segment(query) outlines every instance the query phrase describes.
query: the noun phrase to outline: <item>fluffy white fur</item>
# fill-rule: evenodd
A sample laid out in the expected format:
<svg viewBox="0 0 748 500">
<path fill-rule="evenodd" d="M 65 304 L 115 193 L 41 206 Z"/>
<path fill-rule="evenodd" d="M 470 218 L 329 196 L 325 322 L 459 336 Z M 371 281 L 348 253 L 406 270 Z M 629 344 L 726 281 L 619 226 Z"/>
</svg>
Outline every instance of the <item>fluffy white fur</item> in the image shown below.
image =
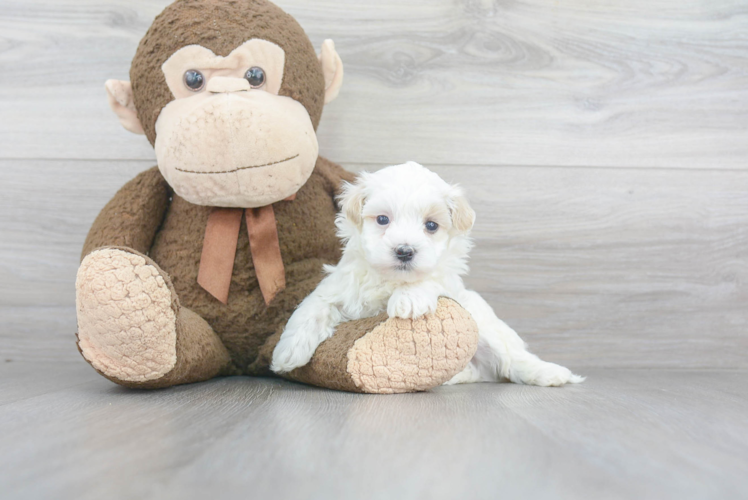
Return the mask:
<svg viewBox="0 0 748 500">
<path fill-rule="evenodd" d="M 279 374 L 307 364 L 319 344 L 331 336 L 341 322 L 373 316 L 385 310 L 390 317 L 415 318 L 435 310 L 439 295 L 453 298 L 471 313 L 479 328 L 479 347 L 470 364 L 446 384 L 507 380 L 517 383 L 544 386 L 553 386 L 581 382 L 584 378 L 559 365 L 543 361 L 528 351 L 525 344 L 515 331 L 502 322 L 478 293 L 466 289 L 461 277 L 468 272 L 467 260 L 472 244 L 469 234 L 476 216 L 459 187 L 448 185 L 436 174 L 414 162 L 388 167 L 374 173 L 362 173 L 354 184 L 347 184 L 341 197 L 342 210 L 336 221 L 339 235 L 346 245 L 339 265 L 326 267 L 327 275 L 313 293 L 302 302 L 291 317 L 274 352 L 271 369 Z M 414 252 L 410 261 L 404 254 Z M 395 253 L 401 249 L 401 258 Z"/>
</svg>

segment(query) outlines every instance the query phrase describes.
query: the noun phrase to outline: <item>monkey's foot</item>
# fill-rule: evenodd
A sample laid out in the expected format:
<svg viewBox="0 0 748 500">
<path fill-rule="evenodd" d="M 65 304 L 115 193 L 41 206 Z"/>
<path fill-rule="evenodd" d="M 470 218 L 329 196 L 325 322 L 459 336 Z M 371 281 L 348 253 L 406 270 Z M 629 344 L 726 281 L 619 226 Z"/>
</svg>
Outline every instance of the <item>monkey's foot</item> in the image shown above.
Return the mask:
<svg viewBox="0 0 748 500">
<path fill-rule="evenodd" d="M 297 381 L 334 389 L 368 393 L 402 393 L 428 390 L 446 382 L 465 368 L 476 352 L 478 343 L 478 328 L 469 313 L 452 299 L 440 298 L 436 312 L 416 319 L 389 318 L 385 313 L 376 317 L 353 321 L 339 325 L 334 335 L 319 346 L 308 364 L 281 376 Z M 260 361 L 269 365 L 274 347 L 281 335 L 277 332 L 262 349 Z"/>
<path fill-rule="evenodd" d="M 160 379 L 175 367 L 177 360 L 177 314 L 179 306 L 174 293 L 159 269 L 146 257 L 122 249 L 104 248 L 93 252 L 86 256 L 79 269 L 76 282 L 76 297 L 78 324 L 78 346 L 83 356 L 97 371 L 114 381 L 126 385 Z"/>
</svg>

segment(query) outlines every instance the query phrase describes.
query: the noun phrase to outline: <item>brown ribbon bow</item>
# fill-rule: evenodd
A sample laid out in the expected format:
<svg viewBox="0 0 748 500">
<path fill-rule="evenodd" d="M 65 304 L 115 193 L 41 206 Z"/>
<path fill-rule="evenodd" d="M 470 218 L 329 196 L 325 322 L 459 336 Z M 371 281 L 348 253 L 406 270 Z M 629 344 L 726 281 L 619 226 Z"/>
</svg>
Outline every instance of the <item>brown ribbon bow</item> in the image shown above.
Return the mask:
<svg viewBox="0 0 748 500">
<path fill-rule="evenodd" d="M 208 218 L 204 239 L 197 283 L 222 303 L 227 304 L 242 216 L 246 218 L 251 255 L 259 285 L 266 305 L 272 301 L 276 294 L 285 288 L 285 274 L 280 249 L 276 221 L 272 204 L 257 208 L 214 208 Z M 294 194 L 284 201 L 296 199 Z"/>
</svg>

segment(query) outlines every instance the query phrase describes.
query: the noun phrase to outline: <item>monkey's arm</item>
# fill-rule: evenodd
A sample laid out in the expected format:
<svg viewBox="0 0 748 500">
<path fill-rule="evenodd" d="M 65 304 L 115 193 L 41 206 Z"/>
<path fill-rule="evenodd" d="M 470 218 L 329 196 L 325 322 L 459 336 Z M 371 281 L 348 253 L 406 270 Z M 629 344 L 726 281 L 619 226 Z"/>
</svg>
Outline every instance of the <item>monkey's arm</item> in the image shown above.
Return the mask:
<svg viewBox="0 0 748 500">
<path fill-rule="evenodd" d="M 387 317 L 386 312 L 374 317 L 351 321 L 338 325 L 334 335 L 320 344 L 308 364 L 280 375 L 285 378 L 322 387 L 353 392 L 376 393 L 395 393 L 424 391 L 442 384 L 464 369 L 476 353 L 478 342 L 478 328 L 470 314 L 453 300 L 444 297 L 439 299 L 436 312 L 414 320 Z M 272 362 L 273 354 L 282 334 L 282 327 L 265 343 L 255 364 L 258 374 L 269 374 L 269 368 L 261 371 L 260 367 L 269 367 Z"/>
<path fill-rule="evenodd" d="M 169 199 L 172 193 L 170 188 L 156 166 L 141 173 L 122 187 L 99 213 L 90 230 L 84 244 L 81 259 L 97 248 L 107 246 L 127 247 L 147 255 L 150 249 L 157 231 L 162 222 L 169 204 Z"/>
<path fill-rule="evenodd" d="M 329 183 L 329 187 L 332 193 L 335 195 L 339 194 L 342 181 L 352 182 L 356 179 L 356 174 L 348 171 L 339 165 L 320 156 L 318 159 L 315 167 Z"/>
</svg>

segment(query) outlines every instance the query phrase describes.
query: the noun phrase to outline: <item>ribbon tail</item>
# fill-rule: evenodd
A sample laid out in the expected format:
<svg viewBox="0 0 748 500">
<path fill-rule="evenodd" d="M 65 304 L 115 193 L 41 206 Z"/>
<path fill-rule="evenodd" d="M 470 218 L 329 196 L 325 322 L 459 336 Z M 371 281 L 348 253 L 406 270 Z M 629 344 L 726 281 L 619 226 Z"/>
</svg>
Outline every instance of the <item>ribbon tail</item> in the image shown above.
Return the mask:
<svg viewBox="0 0 748 500">
<path fill-rule="evenodd" d="M 258 281 L 265 302 L 268 306 L 278 292 L 284 289 L 286 285 L 285 278 L 285 272 L 280 250 L 276 221 L 272 204 L 264 207 L 246 209 L 245 215 L 249 237 L 250 248 L 253 262 Z"/>
<path fill-rule="evenodd" d="M 197 281 L 199 285 L 222 303 L 227 304 L 242 217 L 243 209 L 239 208 L 214 208 L 208 218 L 204 239 Z"/>
</svg>

